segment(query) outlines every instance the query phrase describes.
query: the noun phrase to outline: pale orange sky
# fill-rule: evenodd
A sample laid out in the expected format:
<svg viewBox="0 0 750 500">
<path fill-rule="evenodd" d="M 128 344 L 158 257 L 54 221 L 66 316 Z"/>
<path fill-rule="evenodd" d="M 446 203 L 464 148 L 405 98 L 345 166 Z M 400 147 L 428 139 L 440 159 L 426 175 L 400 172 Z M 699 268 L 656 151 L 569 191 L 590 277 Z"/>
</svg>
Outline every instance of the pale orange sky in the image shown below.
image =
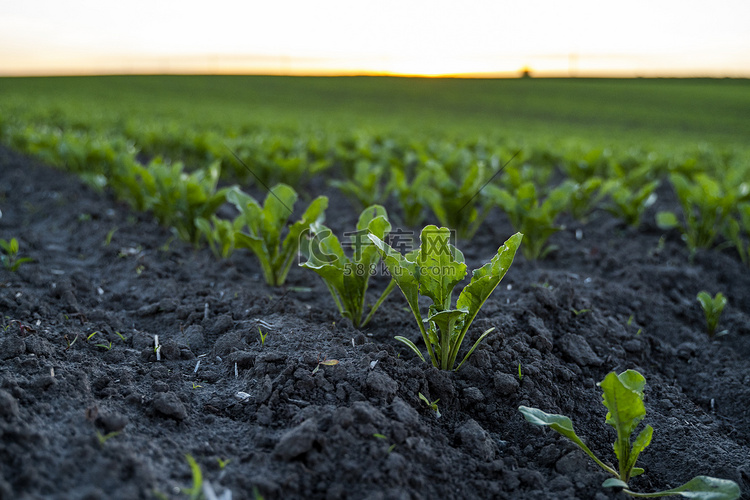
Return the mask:
<svg viewBox="0 0 750 500">
<path fill-rule="evenodd" d="M 456 74 L 465 73 L 514 75 L 527 66 L 537 75 L 696 76 L 750 77 L 750 3 L 746 0 L 685 1 L 667 0 L 608 2 L 588 0 L 511 2 L 492 0 L 458 2 L 390 0 L 377 2 L 286 0 L 257 2 L 249 1 L 215 0 L 211 2 L 139 0 L 124 2 L 81 0 L 36 0 L 16 1 L 0 0 L 0 75 L 103 73 L 270 73 L 275 74 L 324 73 Z"/>
</svg>

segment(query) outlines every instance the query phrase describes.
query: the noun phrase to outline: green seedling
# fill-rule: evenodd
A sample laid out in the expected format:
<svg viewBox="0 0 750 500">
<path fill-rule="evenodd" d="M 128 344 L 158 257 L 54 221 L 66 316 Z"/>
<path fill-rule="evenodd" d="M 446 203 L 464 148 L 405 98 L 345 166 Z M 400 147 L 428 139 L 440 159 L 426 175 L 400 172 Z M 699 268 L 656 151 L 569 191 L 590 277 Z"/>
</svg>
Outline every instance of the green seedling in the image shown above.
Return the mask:
<svg viewBox="0 0 750 500">
<path fill-rule="evenodd" d="M 717 293 L 713 299 L 707 291 L 702 291 L 697 294 L 697 299 L 701 305 L 706 319 L 707 328 L 707 332 L 710 338 L 712 338 L 717 335 L 721 336 L 728 332 L 724 331 L 717 333 L 719 320 L 727 301 L 726 297 L 721 292 Z"/>
<path fill-rule="evenodd" d="M 315 223 L 311 228 L 311 238 L 308 244 L 308 261 L 300 265 L 314 271 L 323 279 L 341 315 L 351 320 L 356 329 L 368 324 L 373 315 L 390 294 L 396 284 L 392 279 L 363 320 L 366 303 L 366 295 L 370 277 L 375 274 L 380 257 L 379 249 L 368 239 L 368 232 L 383 240 L 391 228 L 386 211 L 382 206 L 374 205 L 365 209 L 360 215 L 356 231 L 351 236 L 352 258 L 346 255 L 338 239 L 329 228 Z"/>
<path fill-rule="evenodd" d="M 374 437 L 381 440 L 385 441 L 389 441 L 388 437 L 382 434 L 376 433 L 372 435 Z M 390 454 L 395 448 L 396 446 L 395 442 L 394 444 L 390 444 L 386 452 Z"/>
<path fill-rule="evenodd" d="M 692 180 L 681 174 L 671 174 L 670 179 L 679 200 L 682 211 L 681 218 L 676 213 L 665 211 L 657 213 L 656 219 L 658 226 L 663 229 L 677 229 L 681 233 L 690 253 L 691 263 L 698 249 L 708 249 L 714 246 L 719 235 L 727 232 L 732 215 L 740 200 L 747 197 L 748 185 L 743 178 L 737 178 L 738 175 L 745 175 L 735 169 L 729 169 L 727 177 L 721 180 L 702 173 L 696 174 Z"/>
<path fill-rule="evenodd" d="M 219 457 L 218 456 L 216 460 L 217 460 L 220 470 L 222 470 L 233 460 L 229 459 L 223 459 Z"/>
<path fill-rule="evenodd" d="M 493 186 L 487 186 L 488 194 L 492 196 L 497 204 L 508 216 L 515 230 L 521 232 L 524 236 L 524 244 L 522 251 L 527 260 L 535 260 L 543 257 L 556 247 L 547 245 L 548 238 L 565 227 L 556 224 L 556 220 L 570 205 L 571 198 L 576 188 L 575 183 L 565 182 L 551 190 L 542 202 L 538 195 L 536 185 L 531 182 L 525 182 L 513 191 Z"/>
<path fill-rule="evenodd" d="M 103 246 L 109 246 L 115 233 L 118 229 L 118 227 L 113 227 L 107 234 L 104 241 Z"/>
<path fill-rule="evenodd" d="M 211 219 L 201 218 L 196 218 L 194 222 L 197 229 L 206 239 L 213 254 L 219 259 L 226 259 L 230 257 L 235 249 L 235 232 L 241 230 L 244 223 L 243 218 L 237 218 L 233 221 L 221 219 L 212 214 Z"/>
<path fill-rule="evenodd" d="M 265 341 L 268 334 L 268 332 L 267 332 L 264 334 L 261 329 L 259 325 L 258 327 L 259 337 L 260 339 L 261 347 L 264 347 Z"/>
<path fill-rule="evenodd" d="M 64 338 L 66 341 L 67 345 L 65 350 L 67 351 L 68 350 L 75 344 L 78 338 L 78 336 L 76 333 L 75 337 L 71 343 L 66 333 L 66 336 L 65 334 Z"/>
<path fill-rule="evenodd" d="M 418 392 L 419 399 L 422 400 L 429 409 L 435 412 L 436 416 L 436 418 L 440 418 L 441 416 L 437 403 L 439 402 L 439 398 L 433 401 L 429 401 L 421 392 L 419 394 Z"/>
<path fill-rule="evenodd" d="M 423 198 L 441 225 L 455 229 L 460 238 L 468 240 L 476 233 L 492 207 L 491 199 L 487 197 L 483 189 L 487 179 L 492 177 L 491 169 L 483 162 L 475 162 L 471 165 L 451 171 L 434 160 L 428 160 L 424 166 L 425 170 L 430 172 L 431 184 L 425 187 L 422 194 Z"/>
<path fill-rule="evenodd" d="M 602 188 L 604 181 L 598 177 L 592 177 L 576 183 L 570 197 L 570 207 L 571 215 L 577 220 L 584 222 L 588 221 L 590 215 L 599 205 L 605 194 Z"/>
<path fill-rule="evenodd" d="M 610 202 L 605 206 L 606 210 L 615 216 L 623 219 L 626 223 L 632 227 L 639 227 L 643 213 L 652 205 L 656 202 L 657 197 L 655 192 L 661 182 L 657 180 L 650 181 L 641 186 L 633 185 L 635 179 L 620 178 L 610 180 L 604 183 L 602 190 L 608 197 Z"/>
<path fill-rule="evenodd" d="M 429 188 L 429 184 L 431 177 L 431 171 L 419 169 L 411 179 L 407 179 L 407 174 L 401 169 L 395 166 L 391 166 L 391 177 L 388 186 L 388 190 L 394 194 L 400 206 L 403 217 L 404 224 L 410 227 L 415 227 L 422 223 L 424 216 L 424 209 L 427 204 L 427 200 L 425 197 L 425 190 Z"/>
<path fill-rule="evenodd" d="M 368 236 L 380 250 L 387 268 L 404 295 L 416 320 L 430 359 L 435 367 L 445 370 L 458 370 L 482 341 L 494 328 L 489 329 L 482 333 L 460 363 L 455 367 L 456 357 L 469 328 L 482 306 L 500 282 L 511 265 L 523 238 L 521 232 L 511 236 L 498 250 L 492 260 L 473 272 L 471 281 L 460 293 L 455 308 L 452 307 L 453 288 L 468 274 L 462 253 L 450 243 L 451 230 L 444 227 L 440 228 L 430 225 L 421 231 L 421 247 L 403 256 L 373 233 Z M 426 317 L 422 316 L 419 306 L 419 296 L 428 297 L 432 302 Z M 412 341 L 399 335 L 396 339 L 406 344 L 424 361 L 423 355 Z"/>
<path fill-rule="evenodd" d="M 628 495 L 643 498 L 676 495 L 702 500 L 734 500 L 740 497 L 740 490 L 737 484 L 732 481 L 703 476 L 698 476 L 680 487 L 655 493 L 639 493 L 631 490 L 628 484 L 631 478 L 643 473 L 644 469 L 635 466 L 641 452 L 651 443 L 653 431 L 651 425 L 646 425 L 632 441 L 631 436 L 645 416 L 646 412 L 643 400 L 643 392 L 646 382 L 644 377 L 636 371 L 628 370 L 618 375 L 614 372 L 609 373 L 599 385 L 603 392 L 603 403 L 608 410 L 605 421 L 617 431 L 617 437 L 613 446 L 618 462 L 618 471 L 607 465 L 598 458 L 575 433 L 571 419 L 563 415 L 546 413 L 539 409 L 520 406 L 519 410 L 528 422 L 541 426 L 547 426 L 572 441 L 588 455 L 602 468 L 614 477 L 606 480 L 602 486 L 608 488 L 622 489 Z"/>
<path fill-rule="evenodd" d="M 106 344 L 104 343 L 97 344 L 94 346 L 99 347 L 101 347 L 107 350 L 107 351 L 111 350 L 112 346 L 112 342 L 110 341 L 109 340 Z"/>
<path fill-rule="evenodd" d="M 381 164 L 375 164 L 365 159 L 361 159 L 355 162 L 353 175 L 347 176 L 347 180 L 331 180 L 330 184 L 334 187 L 338 188 L 344 195 L 351 199 L 358 209 L 372 205 L 382 198 L 382 193 L 384 184 L 383 179 L 387 169 Z"/>
<path fill-rule="evenodd" d="M 87 336 L 86 340 L 89 341 L 95 336 L 100 333 L 99 331 L 95 331 Z"/>
<path fill-rule="evenodd" d="M 0 256 L 0 261 L 5 269 L 15 273 L 23 264 L 34 261 L 33 259 L 28 257 L 19 257 L 19 244 L 17 238 L 11 238 L 10 242 L 0 238 L 0 248 L 3 252 Z"/>
<path fill-rule="evenodd" d="M 216 189 L 221 170 L 220 162 L 216 161 L 207 167 L 186 173 L 182 162 L 169 163 L 158 156 L 145 167 L 134 161 L 127 162 L 115 169 L 111 182 L 120 198 L 125 199 L 138 211 L 150 211 L 161 224 L 172 227 L 175 234 L 181 239 L 197 245 L 202 233 L 198 229 L 194 223 L 197 218 L 209 219 L 226 200 L 226 194 L 230 188 Z"/>
<path fill-rule="evenodd" d="M 575 308 L 571 307 L 571 313 L 572 311 L 575 316 L 578 316 L 586 313 L 591 312 L 591 309 L 584 309 L 576 310 Z"/>
<path fill-rule="evenodd" d="M 523 377 L 522 368 L 520 361 L 518 364 L 518 377 L 519 381 L 522 381 Z"/>
<path fill-rule="evenodd" d="M 106 434 L 102 434 L 100 431 L 96 430 L 96 435 L 100 446 L 104 446 L 108 440 L 120 434 L 122 432 L 120 431 L 114 431 Z"/>
<path fill-rule="evenodd" d="M 126 342 L 127 340 L 127 339 L 123 334 L 118 331 L 113 332 L 119 337 L 122 342 Z"/>
<path fill-rule="evenodd" d="M 748 246 L 742 234 L 742 228 L 739 221 L 733 217 L 728 222 L 723 234 L 726 239 L 733 244 L 742 262 L 747 264 L 750 256 L 750 246 Z"/>
<path fill-rule="evenodd" d="M 297 200 L 298 196 L 294 189 L 283 184 L 277 184 L 268 194 L 262 208 L 255 199 L 237 189 L 228 192 L 227 198 L 239 211 L 243 230 L 234 232 L 236 248 L 249 248 L 256 256 L 260 262 L 266 282 L 273 286 L 282 286 L 299 249 L 300 237 L 309 230 L 311 223 L 322 222 L 328 202 L 327 197 L 321 196 L 312 201 L 300 219 L 289 227 L 283 241 L 281 236 Z"/>
<path fill-rule="evenodd" d="M 185 457 L 190 467 L 192 476 L 193 484 L 191 488 L 181 488 L 181 491 L 189 496 L 191 500 L 201 500 L 203 488 L 203 477 L 201 469 L 193 457 L 188 453 Z"/>
<path fill-rule="evenodd" d="M 192 382 L 192 389 L 195 389 L 202 388 L 202 386 L 194 382 Z"/>
</svg>

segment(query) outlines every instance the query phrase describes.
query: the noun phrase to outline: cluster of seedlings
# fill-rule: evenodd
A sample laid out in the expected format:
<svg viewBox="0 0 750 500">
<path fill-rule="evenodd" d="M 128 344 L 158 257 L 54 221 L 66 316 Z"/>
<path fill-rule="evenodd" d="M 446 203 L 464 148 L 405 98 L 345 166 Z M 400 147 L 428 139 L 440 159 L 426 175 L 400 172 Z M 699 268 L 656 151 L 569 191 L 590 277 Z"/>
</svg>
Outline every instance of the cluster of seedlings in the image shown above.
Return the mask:
<svg viewBox="0 0 750 500">
<path fill-rule="evenodd" d="M 80 173 L 92 186 L 107 187 L 139 211 L 149 211 L 163 224 L 172 227 L 177 236 L 196 245 L 206 242 L 217 258 L 227 259 L 238 249 L 247 249 L 256 256 L 268 286 L 282 287 L 294 262 L 314 272 L 323 280 L 340 315 L 358 328 L 365 327 L 396 286 L 401 290 L 415 319 L 428 356 L 412 340 L 398 336 L 419 358 L 442 370 L 458 370 L 493 329 L 483 331 L 469 349 L 461 349 L 475 317 L 510 268 L 519 248 L 527 260 L 540 259 L 554 249 L 547 241 L 560 228 L 559 219 L 564 212 L 584 221 L 598 209 L 606 209 L 634 227 L 640 225 L 665 172 L 680 203 L 681 212 L 659 212 L 655 217 L 661 228 L 677 230 L 688 247 L 691 260 L 698 248 L 731 247 L 747 263 L 750 232 L 750 192 L 745 169 L 736 167 L 720 178 L 690 162 L 671 162 L 635 154 L 617 158 L 604 151 L 557 155 L 535 149 L 494 148 L 479 140 L 468 144 L 391 142 L 361 135 L 300 144 L 269 140 L 268 134 L 229 139 L 216 132 L 188 135 L 194 143 L 160 143 L 168 134 L 151 133 L 148 139 L 119 134 L 107 141 L 81 131 L 69 132 L 29 125 L 4 128 L 2 140 L 23 151 Z M 621 374 L 610 373 L 601 383 L 607 423 L 618 432 L 614 450 L 620 467 L 616 470 L 597 458 L 576 434 L 569 418 L 522 406 L 518 409 L 530 423 L 549 427 L 570 439 L 612 476 L 602 485 L 638 497 L 674 495 L 706 500 L 739 499 L 739 487 L 731 481 L 699 476 L 677 488 L 655 493 L 639 493 L 630 489 L 629 480 L 644 471 L 636 466 L 637 457 L 651 442 L 653 429 L 646 425 L 634 439 L 630 439 L 646 414 L 643 402 L 644 376 L 629 369 Z M 329 181 L 363 210 L 345 245 L 323 222 L 329 199 L 322 195 L 312 200 L 296 221 L 290 221 L 299 196 L 295 188 L 311 176 L 337 168 L 345 175 Z M 496 206 L 506 213 L 516 232 L 501 245 L 491 260 L 472 272 L 470 280 L 453 302 L 454 289 L 469 273 L 454 237 L 469 239 Z M 403 254 L 388 241 L 393 227 L 386 208 L 375 201 L 390 197 L 396 200 L 400 221 L 414 228 L 422 224 L 429 209 L 440 224 L 422 227 L 419 247 Z M 219 187 L 223 171 L 239 160 L 263 186 L 273 184 L 262 204 L 236 186 Z M 709 337 L 722 334 L 717 326 L 727 298 L 702 292 L 697 297 L 705 313 Z M 11 272 L 32 259 L 19 256 L 18 240 L 0 240 L 2 265 Z M 209 167 L 192 170 L 157 156 L 145 165 L 136 158 L 143 151 L 210 161 Z M 391 280 L 375 299 L 368 301 L 369 280 L 380 264 Z M 196 463 L 189 458 L 195 481 L 190 495 L 207 494 Z M 507 168 L 497 184 L 487 184 L 504 169 L 499 159 L 503 156 L 521 163 Z M 234 220 L 218 216 L 219 209 L 227 203 L 236 210 Z M 437 403 L 420 395 L 427 406 L 439 413 Z M 236 181 L 243 169 L 231 168 Z M 114 435 L 99 436 L 102 445 Z M 431 303 L 425 312 L 420 298 Z M 265 335 L 259 327 L 260 342 L 264 345 Z M 113 343 L 95 345 L 110 350 Z"/>
</svg>

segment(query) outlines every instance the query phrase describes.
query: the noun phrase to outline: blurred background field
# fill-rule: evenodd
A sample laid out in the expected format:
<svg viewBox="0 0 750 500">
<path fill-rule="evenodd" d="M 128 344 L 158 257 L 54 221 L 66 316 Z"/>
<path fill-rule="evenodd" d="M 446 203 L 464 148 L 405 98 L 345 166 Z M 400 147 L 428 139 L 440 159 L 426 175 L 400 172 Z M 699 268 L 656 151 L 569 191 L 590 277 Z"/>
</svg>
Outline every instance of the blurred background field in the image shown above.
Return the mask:
<svg viewBox="0 0 750 500">
<path fill-rule="evenodd" d="M 89 77 L 0 78 L 0 111 L 6 120 L 14 118 L 38 122 L 63 118 L 67 122 L 108 129 L 129 119 L 146 122 L 176 121 L 186 128 L 233 128 L 254 125 L 262 127 L 343 131 L 358 129 L 381 133 L 396 132 L 445 135 L 457 138 L 477 136 L 500 136 L 535 142 L 571 138 L 603 146 L 688 146 L 703 143 L 744 148 L 750 132 L 750 80 L 718 79 L 455 79 L 367 77 L 204 76 L 101 76 Z"/>
</svg>

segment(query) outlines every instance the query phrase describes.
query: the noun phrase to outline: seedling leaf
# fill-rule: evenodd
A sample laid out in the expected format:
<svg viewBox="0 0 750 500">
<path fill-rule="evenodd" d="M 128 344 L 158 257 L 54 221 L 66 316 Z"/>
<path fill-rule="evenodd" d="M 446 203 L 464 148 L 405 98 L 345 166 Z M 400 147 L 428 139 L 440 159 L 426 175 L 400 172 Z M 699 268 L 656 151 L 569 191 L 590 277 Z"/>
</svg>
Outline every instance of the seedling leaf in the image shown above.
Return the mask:
<svg viewBox="0 0 750 500">
<path fill-rule="evenodd" d="M 401 336 L 397 336 L 393 338 L 405 344 L 414 351 L 423 362 L 425 362 L 425 358 L 424 357 L 417 347 L 412 341 L 405 337 Z"/>
<path fill-rule="evenodd" d="M 628 484 L 620 479 L 614 478 L 609 478 L 602 483 L 602 487 L 607 488 L 617 488 L 619 489 L 628 488 Z"/>
<path fill-rule="evenodd" d="M 385 234 L 390 231 L 391 226 L 387 219 L 387 213 L 382 206 L 374 205 L 367 208 L 361 213 L 357 226 L 357 231 L 351 235 L 351 246 L 353 250 L 351 258 L 346 255 L 340 242 L 330 229 L 320 224 L 312 224 L 311 229 L 311 239 L 307 245 L 308 261 L 300 265 L 316 272 L 324 281 L 341 315 L 350 319 L 356 328 L 365 326 L 396 285 L 391 281 L 363 320 L 367 291 L 370 277 L 374 272 L 380 256 L 379 250 L 367 237 L 368 231 L 381 239 L 385 238 Z"/>
<path fill-rule="evenodd" d="M 533 424 L 541 426 L 548 426 L 555 431 L 574 442 L 602 468 L 613 475 L 618 476 L 617 472 L 599 460 L 594 454 L 575 433 L 571 419 L 565 416 L 557 414 L 549 414 L 539 409 L 522 406 L 518 409 L 524 416 L 527 421 Z"/>
<path fill-rule="evenodd" d="M 705 476 L 696 476 L 682 486 L 653 494 L 658 496 L 677 495 L 687 498 L 702 500 L 734 500 L 739 498 L 741 494 L 739 486 L 733 481 Z"/>
<path fill-rule="evenodd" d="M 599 385 L 603 390 L 603 403 L 609 410 L 605 421 L 617 431 L 617 439 L 614 445 L 614 450 L 620 465 L 620 478 L 627 482 L 630 477 L 630 470 L 634 464 L 638 453 L 650 443 L 651 434 L 644 435 L 640 442 L 641 448 L 637 450 L 636 456 L 632 457 L 630 437 L 637 426 L 645 416 L 646 412 L 643 402 L 643 388 L 645 384 L 645 378 L 639 373 L 633 370 L 628 370 L 618 375 L 611 371 Z"/>
<path fill-rule="evenodd" d="M 455 308 L 451 308 L 453 288 L 464 278 L 466 271 L 463 254 L 450 243 L 450 229 L 427 226 L 422 230 L 420 248 L 403 256 L 375 234 L 370 233 L 369 238 L 382 253 L 383 260 L 395 282 L 403 293 L 416 320 L 433 366 L 446 370 L 458 370 L 479 344 L 493 329 L 484 332 L 458 366 L 454 365 L 466 334 L 478 312 L 502 279 L 510 266 L 523 237 L 520 233 L 515 234 L 504 243 L 490 262 L 473 272 L 472 279 L 460 294 Z M 419 307 L 419 298 L 422 294 L 432 300 L 427 317 L 423 317 Z M 412 343 L 404 342 L 417 352 Z"/>
</svg>

